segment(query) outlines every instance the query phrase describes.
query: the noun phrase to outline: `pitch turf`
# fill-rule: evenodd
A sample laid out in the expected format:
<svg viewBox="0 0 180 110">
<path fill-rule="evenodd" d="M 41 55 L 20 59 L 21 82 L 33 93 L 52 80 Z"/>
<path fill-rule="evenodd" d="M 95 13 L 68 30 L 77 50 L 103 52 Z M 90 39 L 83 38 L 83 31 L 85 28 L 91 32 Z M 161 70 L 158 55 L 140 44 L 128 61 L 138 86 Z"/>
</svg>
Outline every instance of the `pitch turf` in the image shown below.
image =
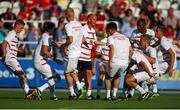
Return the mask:
<svg viewBox="0 0 180 110">
<path fill-rule="evenodd" d="M 161 108 L 165 109 L 176 108 L 180 108 L 180 94 L 160 94 L 160 96 L 155 98 L 144 101 L 137 101 L 138 95 L 137 95 L 130 100 L 126 101 L 107 101 L 103 100 L 105 96 L 105 94 L 103 94 L 102 98 L 99 100 L 87 100 L 83 99 L 75 100 L 68 100 L 67 97 L 67 93 L 61 92 L 57 92 L 56 95 L 61 99 L 57 101 L 55 101 L 49 100 L 49 95 L 47 92 L 43 94 L 43 100 L 39 101 L 40 100 L 26 100 L 25 101 L 23 92 L 11 92 L 1 91 L 0 94 L 0 109 L 7 109 L 5 108 L 14 109 L 12 108 L 21 109 L 30 109 L 34 108 L 39 109 L 65 109 L 72 108 L 76 109 L 80 108 L 85 109 L 96 109 L 94 108 L 100 109 L 104 109 L 123 108 L 133 109 L 146 108 L 152 109 L 155 108 Z"/>
</svg>

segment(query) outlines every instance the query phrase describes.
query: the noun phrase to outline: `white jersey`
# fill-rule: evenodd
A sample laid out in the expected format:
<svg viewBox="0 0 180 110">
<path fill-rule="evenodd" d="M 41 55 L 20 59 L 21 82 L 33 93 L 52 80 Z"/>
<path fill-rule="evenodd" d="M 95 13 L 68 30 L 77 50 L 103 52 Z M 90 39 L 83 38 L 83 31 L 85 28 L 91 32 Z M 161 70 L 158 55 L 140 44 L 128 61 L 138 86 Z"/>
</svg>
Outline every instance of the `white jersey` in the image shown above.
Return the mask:
<svg viewBox="0 0 180 110">
<path fill-rule="evenodd" d="M 7 35 L 5 39 L 5 42 L 6 40 L 8 44 L 6 48 L 6 60 L 11 60 L 9 59 L 13 58 L 17 59 L 18 47 L 18 45 L 19 41 L 15 31 L 13 30 L 11 31 L 7 34 Z"/>
<path fill-rule="evenodd" d="M 157 54 L 157 49 L 153 47 L 149 46 L 150 47 L 146 48 L 145 53 L 146 54 L 151 57 L 156 59 L 156 62 L 153 64 L 152 65 L 153 70 L 154 69 L 158 69 L 158 65 Z"/>
<path fill-rule="evenodd" d="M 82 38 L 83 34 L 82 36 L 82 26 L 80 22 L 76 21 L 71 21 L 65 25 L 65 28 L 67 36 L 69 36 L 73 37 L 73 41 L 68 47 L 68 53 L 67 51 L 68 58 L 72 58 L 79 57 L 80 55 L 81 50 Z"/>
<path fill-rule="evenodd" d="M 116 31 L 113 35 L 109 36 L 107 42 L 108 46 L 113 45 L 114 47 L 114 55 L 112 60 L 113 60 L 112 62 L 117 65 L 128 65 L 129 57 L 129 51 L 130 43 L 128 38 L 124 35 L 117 32 Z"/>
<path fill-rule="evenodd" d="M 172 41 L 173 40 L 163 37 L 162 38 L 160 42 L 161 48 L 161 49 L 163 56 L 163 60 L 169 64 L 170 64 L 170 56 L 168 50 L 171 48 L 173 51 L 175 55 L 174 58 L 175 56 L 174 69 L 175 69 L 177 65 L 176 54 L 176 53 L 173 46 Z"/>
<path fill-rule="evenodd" d="M 78 60 L 87 61 L 91 61 L 91 51 L 93 46 L 92 42 L 96 41 L 97 40 L 96 36 L 96 32 L 95 32 L 94 28 L 89 29 L 88 25 L 83 26 L 83 30 L 82 28 L 83 32 L 83 36 L 85 37 L 87 44 L 88 42 L 88 47 L 86 47 L 83 43 L 81 46 L 81 52 L 80 59 Z"/>
<path fill-rule="evenodd" d="M 134 47 L 134 48 L 139 50 L 140 49 L 141 51 L 140 40 L 140 36 L 143 35 L 142 33 L 137 30 L 139 29 L 137 29 L 132 32 L 130 40 Z M 153 30 L 149 29 L 148 28 L 145 34 L 152 36 L 154 38 L 155 38 L 155 34 Z"/>
<path fill-rule="evenodd" d="M 150 63 L 143 54 L 137 51 L 134 51 L 131 59 L 135 61 L 137 64 L 141 62 L 141 61 L 145 63 L 152 74 L 153 70 L 152 67 Z M 139 67 L 138 66 L 138 68 L 139 68 Z"/>
<path fill-rule="evenodd" d="M 34 62 L 42 62 L 40 63 L 45 64 L 47 60 L 47 58 L 42 55 L 42 47 L 43 45 L 48 46 L 49 46 L 49 50 L 48 51 L 52 50 L 51 49 L 51 45 L 50 45 L 52 41 L 52 37 L 50 36 L 46 33 L 42 34 L 42 35 L 38 42 L 37 46 L 35 50 L 34 54 L 33 58 L 34 56 L 33 60 L 34 58 Z"/>
<path fill-rule="evenodd" d="M 109 61 L 109 47 L 107 46 L 98 46 L 96 50 L 97 52 L 101 54 L 101 62 L 105 62 L 104 63 Z M 100 41 L 106 43 L 107 43 L 107 38 L 105 38 Z"/>
</svg>

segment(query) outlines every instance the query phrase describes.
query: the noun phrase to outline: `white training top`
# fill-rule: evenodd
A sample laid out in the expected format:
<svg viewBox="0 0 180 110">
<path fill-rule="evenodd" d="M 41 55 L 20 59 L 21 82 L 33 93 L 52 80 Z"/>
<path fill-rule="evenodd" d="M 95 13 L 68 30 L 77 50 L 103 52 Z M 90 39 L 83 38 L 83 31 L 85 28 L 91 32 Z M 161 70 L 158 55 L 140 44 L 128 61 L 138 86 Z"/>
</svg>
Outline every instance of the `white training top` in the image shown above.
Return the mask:
<svg viewBox="0 0 180 110">
<path fill-rule="evenodd" d="M 34 62 L 42 62 L 40 63 L 45 64 L 47 60 L 47 58 L 42 55 L 42 47 L 43 45 L 48 46 L 49 46 L 48 51 L 51 51 L 51 47 L 52 37 L 47 34 L 48 33 L 43 33 L 40 39 L 39 40 L 35 50 L 33 58 Z"/>
<path fill-rule="evenodd" d="M 130 43 L 128 38 L 124 35 L 117 32 L 114 33 L 114 34 L 108 37 L 107 42 L 108 46 L 113 45 L 114 47 L 114 55 L 112 61 L 113 59 L 112 63 L 114 63 L 116 65 L 122 65 L 127 66 L 129 62 L 129 48 L 131 44 Z"/>
<path fill-rule="evenodd" d="M 81 50 L 82 38 L 83 34 L 82 36 L 83 32 L 82 31 L 82 26 L 80 22 L 76 21 L 71 21 L 65 25 L 65 30 L 68 38 L 68 36 L 69 36 L 73 37 L 73 41 L 68 47 L 68 53 L 67 51 L 68 58 L 72 58 L 79 57 L 80 55 Z"/>
<path fill-rule="evenodd" d="M 96 52 L 100 53 L 101 55 L 101 62 L 105 62 L 104 63 L 109 61 L 109 47 L 107 46 L 98 46 L 96 50 Z M 106 43 L 107 43 L 107 38 L 105 38 L 100 41 Z"/>
<path fill-rule="evenodd" d="M 134 48 L 138 50 L 141 50 L 140 41 L 140 36 L 143 34 L 137 30 L 139 29 L 137 29 L 132 32 L 130 40 L 131 44 L 133 44 Z M 149 29 L 148 28 L 145 34 L 152 36 L 154 38 L 155 38 L 155 34 L 153 30 Z"/>
<path fill-rule="evenodd" d="M 174 47 L 172 43 L 172 39 L 169 39 L 165 37 L 162 37 L 161 42 L 160 40 L 161 49 L 163 56 L 163 60 L 169 64 L 170 64 L 170 56 L 168 50 L 171 48 L 173 51 L 175 55 L 174 58 L 175 56 L 174 69 L 175 69 L 177 65 L 176 54 L 175 49 L 174 51 Z"/>
<path fill-rule="evenodd" d="M 137 61 L 137 64 L 141 62 L 141 61 L 145 63 L 152 74 L 153 70 L 152 67 L 150 63 L 144 55 L 138 51 L 134 51 L 132 56 L 131 59 L 135 61 L 136 63 Z"/>
<path fill-rule="evenodd" d="M 95 32 L 94 28 L 89 29 L 88 25 L 83 26 L 83 30 L 82 28 L 83 32 L 83 36 L 85 37 L 87 44 L 88 42 L 88 47 L 86 47 L 83 43 L 81 46 L 81 52 L 80 59 L 78 60 L 85 61 L 91 61 L 91 52 L 93 44 L 92 42 L 96 41 L 97 40 L 96 36 L 96 32 Z"/>
<path fill-rule="evenodd" d="M 12 58 L 13 58 L 17 59 L 18 47 L 18 45 L 19 41 L 15 31 L 13 30 L 11 31 L 7 34 L 7 35 L 5 39 L 5 42 L 6 40 L 8 44 L 6 48 L 6 59 L 9 60 Z"/>
</svg>

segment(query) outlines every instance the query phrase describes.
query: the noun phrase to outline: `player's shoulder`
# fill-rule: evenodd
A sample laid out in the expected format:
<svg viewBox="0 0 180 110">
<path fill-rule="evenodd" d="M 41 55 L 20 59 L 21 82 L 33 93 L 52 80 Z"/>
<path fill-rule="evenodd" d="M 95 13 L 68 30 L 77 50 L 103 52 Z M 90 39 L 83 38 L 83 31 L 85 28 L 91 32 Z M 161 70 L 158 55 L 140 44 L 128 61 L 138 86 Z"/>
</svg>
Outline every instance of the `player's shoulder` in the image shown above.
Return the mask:
<svg viewBox="0 0 180 110">
<path fill-rule="evenodd" d="M 6 35 L 9 36 L 16 36 L 16 32 L 13 30 L 12 31 L 8 31 L 10 32 Z"/>
</svg>

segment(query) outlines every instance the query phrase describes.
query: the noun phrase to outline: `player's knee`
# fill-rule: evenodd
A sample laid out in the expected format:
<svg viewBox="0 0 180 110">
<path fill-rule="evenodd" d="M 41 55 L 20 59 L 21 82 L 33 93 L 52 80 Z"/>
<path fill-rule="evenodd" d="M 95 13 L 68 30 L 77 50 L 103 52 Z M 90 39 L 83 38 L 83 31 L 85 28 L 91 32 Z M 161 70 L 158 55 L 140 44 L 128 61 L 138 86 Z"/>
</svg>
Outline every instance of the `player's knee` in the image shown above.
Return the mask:
<svg viewBox="0 0 180 110">
<path fill-rule="evenodd" d="M 132 77 L 129 77 L 124 80 L 126 80 L 126 84 L 130 85 L 133 80 L 132 81 Z"/>
</svg>

